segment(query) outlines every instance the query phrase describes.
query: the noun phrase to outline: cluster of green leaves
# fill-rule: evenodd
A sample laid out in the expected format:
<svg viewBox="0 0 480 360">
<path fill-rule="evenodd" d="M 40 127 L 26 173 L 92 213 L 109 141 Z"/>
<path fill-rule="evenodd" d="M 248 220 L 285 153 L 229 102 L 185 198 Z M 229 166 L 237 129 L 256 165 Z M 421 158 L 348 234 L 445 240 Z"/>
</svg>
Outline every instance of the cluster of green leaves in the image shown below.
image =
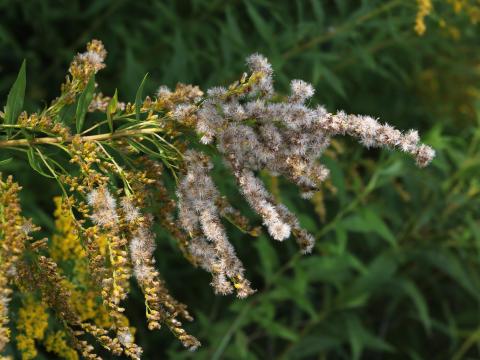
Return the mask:
<svg viewBox="0 0 480 360">
<path fill-rule="evenodd" d="M 317 214 L 313 203 L 299 199 L 297 189 L 280 180 L 278 196 L 299 216 L 303 226 L 317 236 L 318 243 L 312 255 L 300 256 L 292 242 L 276 243 L 265 235 L 254 239 L 230 227 L 230 236 L 258 292 L 246 301 L 215 296 L 210 289 L 208 275 L 190 267 L 180 256 L 172 240 L 160 229 L 158 266 L 176 297 L 189 305 L 197 320 L 189 328 L 204 344 L 196 354 L 185 353 L 166 333 L 150 333 L 142 327 L 143 307 L 140 296 L 127 305 L 130 318 L 138 318 L 138 337 L 148 359 L 157 357 L 160 351 L 174 359 L 292 359 L 337 358 L 460 359 L 479 355 L 480 247 L 480 106 L 474 101 L 480 87 L 478 68 L 478 28 L 461 15 L 454 16 L 445 0 L 433 1 L 436 12 L 427 20 L 427 33 L 419 38 L 413 30 L 417 2 L 393 0 L 331 1 L 270 1 L 266 0 L 222 1 L 124 1 L 66 2 L 60 7 L 53 1 L 0 1 L 2 22 L 0 26 L 0 98 L 5 99 L 23 58 L 29 59 L 28 106 L 56 96 L 72 53 L 80 49 L 91 37 L 101 38 L 110 52 L 105 73 L 97 79 L 111 94 L 118 86 L 120 100 L 133 98 L 144 73 L 151 72 L 144 93 L 151 92 L 154 84 L 174 85 L 178 81 L 198 84 L 202 87 L 228 83 L 242 73 L 245 56 L 257 50 L 267 56 L 274 65 L 278 87 L 286 92 L 289 78 L 301 78 L 312 82 L 318 91 L 315 99 L 332 111 L 338 109 L 378 116 L 400 128 L 420 128 L 425 141 L 437 150 L 437 157 L 429 168 L 419 171 L 403 155 L 363 150 L 349 140 L 340 140 L 336 152 L 327 154 L 323 159 L 330 169 L 336 193 L 324 189 L 326 219 Z M 3 164 L 2 171 L 14 173 L 23 186 L 27 212 L 48 228 L 51 199 L 56 190 L 46 185 L 42 194 L 35 191 L 38 180 L 22 163 Z M 249 211 L 225 171 L 218 167 L 216 177 L 220 190 L 245 211 Z M 436 22 L 442 17 L 460 30 L 461 37 L 454 41 Z"/>
</svg>

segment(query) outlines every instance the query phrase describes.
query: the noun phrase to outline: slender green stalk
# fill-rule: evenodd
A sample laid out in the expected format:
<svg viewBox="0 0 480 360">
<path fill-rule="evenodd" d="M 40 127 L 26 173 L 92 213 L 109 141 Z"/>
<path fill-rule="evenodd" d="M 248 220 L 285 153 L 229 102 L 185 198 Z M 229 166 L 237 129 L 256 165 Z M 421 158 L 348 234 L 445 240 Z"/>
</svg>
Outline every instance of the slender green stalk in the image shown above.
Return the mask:
<svg viewBox="0 0 480 360">
<path fill-rule="evenodd" d="M 86 141 L 104 141 L 116 139 L 126 137 L 132 137 L 146 135 L 151 134 L 155 134 L 161 131 L 159 128 L 145 128 L 147 129 L 126 130 L 120 131 L 113 133 L 97 134 L 99 135 L 82 136 L 81 138 Z M 0 141 L 0 148 L 5 147 L 25 146 L 29 146 L 43 144 L 51 144 L 68 143 L 73 141 L 77 136 L 71 136 L 67 138 L 57 137 L 47 137 L 31 139 L 27 139 L 5 140 Z"/>
</svg>

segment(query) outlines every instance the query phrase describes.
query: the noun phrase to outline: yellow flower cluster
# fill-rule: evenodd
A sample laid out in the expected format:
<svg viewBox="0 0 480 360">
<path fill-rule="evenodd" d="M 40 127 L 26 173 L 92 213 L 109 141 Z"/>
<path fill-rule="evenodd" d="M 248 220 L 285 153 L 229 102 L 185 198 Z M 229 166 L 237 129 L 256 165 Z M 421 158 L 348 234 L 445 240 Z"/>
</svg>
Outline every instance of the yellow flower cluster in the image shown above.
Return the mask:
<svg viewBox="0 0 480 360">
<path fill-rule="evenodd" d="M 417 12 L 416 16 L 414 30 L 418 35 L 422 35 L 426 32 L 425 17 L 428 16 L 431 12 L 433 7 L 432 6 L 432 1 L 430 0 L 417 0 L 418 9 Z"/>
<path fill-rule="evenodd" d="M 82 246 L 75 227 L 74 220 L 67 203 L 60 197 L 54 198 L 55 206 L 55 212 L 54 210 L 56 232 L 52 237 L 50 252 L 52 259 L 59 263 L 73 264 L 73 270 L 76 285 L 64 278 L 61 285 L 70 292 L 70 304 L 76 311 L 79 316 L 81 321 L 93 320 L 97 326 L 109 328 L 112 324 L 108 312 L 101 302 L 97 293 L 94 289 L 93 282 L 89 272 L 86 250 Z M 100 248 L 105 255 L 107 242 L 107 237 L 100 237 Z"/>
<path fill-rule="evenodd" d="M 56 231 L 52 238 L 52 242 L 50 248 L 50 254 L 53 259 L 58 262 L 63 262 L 69 260 L 81 259 L 85 257 L 85 252 L 76 234 L 73 219 L 66 204 L 63 202 L 61 197 L 54 198 L 55 208 L 54 214 L 55 220 L 55 227 Z"/>
<path fill-rule="evenodd" d="M 475 25 L 480 22 L 480 0 L 447 0 L 452 5 L 454 12 L 458 14 L 462 12 L 467 15 L 471 23 Z"/>
<path fill-rule="evenodd" d="M 43 340 L 45 332 L 48 327 L 48 314 L 46 305 L 31 295 L 29 295 L 23 298 L 22 305 L 18 312 L 17 325 L 18 335 L 16 336 L 17 346 L 22 355 L 22 359 L 25 360 L 34 359 L 37 355 L 37 350 L 35 345 L 35 341 Z"/>
<path fill-rule="evenodd" d="M 471 24 L 475 25 L 480 22 L 480 0 L 445 0 L 452 8 L 455 15 L 464 14 L 467 16 Z M 415 19 L 414 31 L 421 36 L 425 33 L 426 29 L 425 18 L 431 14 L 434 9 L 432 0 L 417 0 L 417 11 Z M 460 32 L 458 28 L 454 26 L 449 26 L 444 18 L 440 17 L 438 21 L 439 27 L 446 29 L 447 33 L 453 38 L 457 40 L 460 36 Z"/>
<path fill-rule="evenodd" d="M 66 333 L 63 331 L 58 331 L 53 333 L 49 333 L 45 338 L 44 343 L 46 350 L 53 353 L 66 360 L 78 360 L 78 353 L 73 349 L 69 346 L 66 340 Z"/>
<path fill-rule="evenodd" d="M 25 250 L 25 243 L 32 239 L 28 234 L 37 229 L 32 223 L 21 216 L 21 209 L 18 194 L 21 188 L 17 183 L 13 182 L 13 178 L 9 176 L 6 181 L 0 180 L 0 281 L 0 353 L 4 349 L 10 338 L 10 330 L 7 326 L 9 320 L 8 315 L 8 307 L 11 297 L 12 290 L 10 286 L 16 275 L 18 263 L 22 256 Z"/>
</svg>

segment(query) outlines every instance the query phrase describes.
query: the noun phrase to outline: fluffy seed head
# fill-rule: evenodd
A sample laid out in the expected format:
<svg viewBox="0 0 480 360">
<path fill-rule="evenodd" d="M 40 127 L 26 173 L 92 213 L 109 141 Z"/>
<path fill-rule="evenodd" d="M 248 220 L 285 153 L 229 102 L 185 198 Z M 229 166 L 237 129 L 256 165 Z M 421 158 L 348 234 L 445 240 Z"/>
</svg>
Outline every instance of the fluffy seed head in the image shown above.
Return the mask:
<svg viewBox="0 0 480 360">
<path fill-rule="evenodd" d="M 313 96 L 315 91 L 312 85 L 302 80 L 292 80 L 290 85 L 292 94 L 289 101 L 302 103 L 304 102 Z"/>
</svg>

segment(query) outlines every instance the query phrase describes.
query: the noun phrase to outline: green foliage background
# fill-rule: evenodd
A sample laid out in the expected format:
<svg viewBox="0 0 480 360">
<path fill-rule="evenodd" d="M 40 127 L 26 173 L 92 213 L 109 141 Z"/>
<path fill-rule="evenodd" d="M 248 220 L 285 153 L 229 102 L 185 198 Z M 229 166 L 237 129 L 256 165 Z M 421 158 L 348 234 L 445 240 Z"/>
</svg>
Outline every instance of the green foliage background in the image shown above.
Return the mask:
<svg viewBox="0 0 480 360">
<path fill-rule="evenodd" d="M 189 306 L 197 320 L 188 327 L 204 344 L 196 354 L 186 353 L 167 331 L 149 333 L 143 322 L 143 304 L 139 296 L 129 300 L 127 311 L 137 326 L 140 345 L 145 349 L 144 359 L 170 358 L 175 359 L 471 359 L 480 357 L 480 109 L 477 101 L 480 87 L 480 28 L 462 14 L 455 14 L 446 0 L 433 1 L 435 10 L 426 20 L 427 32 L 421 38 L 413 30 L 417 6 L 414 0 L 208 1 L 160 1 L 0 0 L 0 98 L 3 104 L 23 58 L 27 58 L 27 108 L 41 107 L 57 95 L 71 57 L 92 38 L 102 39 L 108 49 L 107 68 L 96 78 L 106 94 L 118 87 L 120 100 L 131 100 L 145 72 L 151 73 L 146 88 L 151 94 L 159 84 L 174 86 L 177 81 L 199 84 L 203 89 L 235 81 L 244 69 L 244 57 L 253 52 L 261 52 L 273 62 L 278 90 L 287 91 L 290 78 L 299 78 L 312 82 L 317 90 L 314 102 L 324 103 L 331 112 L 337 109 L 376 116 L 402 129 L 413 127 L 421 131 L 422 139 L 437 150 L 437 157 L 429 168 L 420 171 L 403 155 L 364 149 L 349 139 L 339 139 L 335 150 L 325 156 L 336 192 L 324 188 L 325 215 L 311 202 L 299 199 L 297 189 L 280 180 L 278 197 L 298 214 L 303 226 L 316 235 L 318 243 L 312 255 L 299 256 L 292 242 L 278 243 L 264 235 L 254 239 L 230 228 L 231 238 L 258 292 L 247 300 L 216 297 L 209 286 L 209 275 L 190 267 L 165 233 L 159 237 L 158 265 L 174 295 Z M 23 187 L 24 210 L 47 230 L 52 230 L 52 197 L 59 192 L 54 185 L 37 176 L 23 163 L 4 165 L 1 171 L 14 174 Z M 244 209 L 248 209 L 224 173 L 218 173 L 219 188 Z M 452 36 L 452 29 L 456 29 L 460 36 Z"/>
</svg>

